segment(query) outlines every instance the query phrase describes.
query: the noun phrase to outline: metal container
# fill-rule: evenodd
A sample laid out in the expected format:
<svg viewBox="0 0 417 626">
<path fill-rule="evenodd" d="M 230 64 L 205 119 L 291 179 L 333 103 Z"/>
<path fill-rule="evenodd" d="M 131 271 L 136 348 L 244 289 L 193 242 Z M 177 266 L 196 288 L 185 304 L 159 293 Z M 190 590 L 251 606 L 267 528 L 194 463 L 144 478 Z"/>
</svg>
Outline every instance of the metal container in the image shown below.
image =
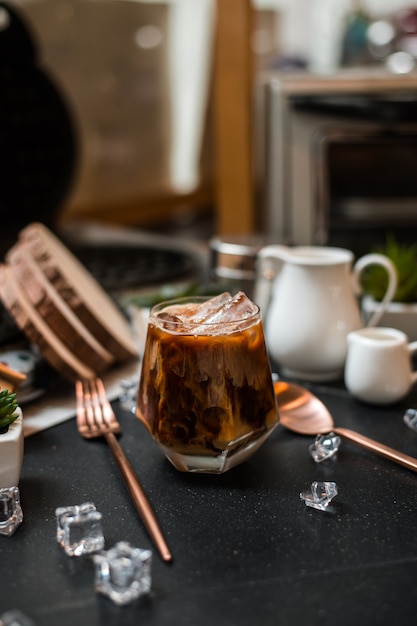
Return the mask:
<svg viewBox="0 0 417 626">
<path fill-rule="evenodd" d="M 210 274 L 212 279 L 226 290 L 234 293 L 240 290 L 245 292 L 249 298 L 253 299 L 257 272 L 256 271 L 257 256 L 259 251 L 267 242 L 265 237 L 256 235 L 230 235 L 224 238 L 215 237 L 210 240 Z"/>
</svg>

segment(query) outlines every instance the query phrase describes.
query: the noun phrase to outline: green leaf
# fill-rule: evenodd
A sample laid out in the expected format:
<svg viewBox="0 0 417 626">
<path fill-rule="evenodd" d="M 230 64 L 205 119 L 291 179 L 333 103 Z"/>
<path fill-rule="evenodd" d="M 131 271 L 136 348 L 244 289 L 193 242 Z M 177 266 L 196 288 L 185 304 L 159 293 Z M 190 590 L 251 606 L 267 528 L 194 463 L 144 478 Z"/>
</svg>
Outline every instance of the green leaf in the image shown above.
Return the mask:
<svg viewBox="0 0 417 626">
<path fill-rule="evenodd" d="M 9 416 L 0 418 L 0 428 L 2 428 L 8 425 L 11 425 L 19 416 L 19 414 L 17 413 Z"/>
<path fill-rule="evenodd" d="M 417 302 L 417 243 L 407 244 L 399 244 L 391 233 L 387 238 L 385 246 L 376 247 L 373 251 L 386 255 L 393 263 L 397 271 L 398 279 L 398 285 L 393 300 L 395 302 Z M 365 269 L 361 277 L 361 283 L 364 293 L 369 294 L 377 300 L 382 300 L 388 285 L 388 275 L 384 269 L 376 265 L 372 265 Z"/>
</svg>

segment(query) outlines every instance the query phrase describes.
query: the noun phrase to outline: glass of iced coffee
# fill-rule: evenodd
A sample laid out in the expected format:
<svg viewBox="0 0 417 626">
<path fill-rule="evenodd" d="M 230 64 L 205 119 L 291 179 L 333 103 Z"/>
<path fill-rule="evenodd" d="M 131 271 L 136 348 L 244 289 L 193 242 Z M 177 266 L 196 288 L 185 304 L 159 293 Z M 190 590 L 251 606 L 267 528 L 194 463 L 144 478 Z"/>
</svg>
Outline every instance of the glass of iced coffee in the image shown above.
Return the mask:
<svg viewBox="0 0 417 626">
<path fill-rule="evenodd" d="M 196 297 L 189 299 L 184 298 L 159 304 L 151 310 L 142 365 L 136 412 L 137 416 L 146 426 L 157 443 L 174 466 L 181 471 L 221 473 L 244 461 L 256 451 L 278 423 L 278 413 L 259 308 L 249 300 L 242 291 L 233 296 L 226 292 L 212 298 Z"/>
</svg>

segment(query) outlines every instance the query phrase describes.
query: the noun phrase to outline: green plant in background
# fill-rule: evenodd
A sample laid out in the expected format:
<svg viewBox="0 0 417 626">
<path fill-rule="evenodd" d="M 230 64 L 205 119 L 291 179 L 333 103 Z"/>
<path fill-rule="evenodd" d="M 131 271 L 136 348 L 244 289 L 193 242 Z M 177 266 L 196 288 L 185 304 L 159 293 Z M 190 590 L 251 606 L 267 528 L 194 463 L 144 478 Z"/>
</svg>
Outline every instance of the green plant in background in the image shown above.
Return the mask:
<svg viewBox="0 0 417 626">
<path fill-rule="evenodd" d="M 18 404 L 16 400 L 16 393 L 11 393 L 8 389 L 4 389 L 0 391 L 0 432 L 7 432 L 8 427 L 17 419 L 19 415 L 16 411 Z"/>
<path fill-rule="evenodd" d="M 386 245 L 377 247 L 374 251 L 386 255 L 392 262 L 397 270 L 398 278 L 398 286 L 392 301 L 404 303 L 417 302 L 417 243 L 407 244 L 399 244 L 393 235 L 387 237 Z M 373 265 L 365 269 L 361 278 L 361 283 L 364 293 L 370 295 L 376 300 L 382 300 L 388 285 L 388 277 L 386 271 L 380 266 Z"/>
</svg>

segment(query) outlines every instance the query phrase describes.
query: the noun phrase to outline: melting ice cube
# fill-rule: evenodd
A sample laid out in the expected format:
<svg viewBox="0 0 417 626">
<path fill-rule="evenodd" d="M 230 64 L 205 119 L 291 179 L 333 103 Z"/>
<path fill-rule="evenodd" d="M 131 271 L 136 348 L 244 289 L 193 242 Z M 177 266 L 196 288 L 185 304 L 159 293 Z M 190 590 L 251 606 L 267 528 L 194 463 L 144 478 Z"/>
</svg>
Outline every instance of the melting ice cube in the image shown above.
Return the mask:
<svg viewBox="0 0 417 626">
<path fill-rule="evenodd" d="M 406 425 L 411 429 L 417 432 L 417 410 L 409 408 L 410 409 L 407 409 L 403 417 L 403 420 Z"/>
<path fill-rule="evenodd" d="M 210 322 L 212 317 L 218 313 L 226 303 L 230 301 L 231 295 L 229 292 L 225 292 L 199 303 L 188 305 L 186 309 L 182 311 L 180 316 L 183 322 L 189 321 L 193 324 L 201 324 Z"/>
<path fill-rule="evenodd" d="M 116 604 L 122 606 L 130 603 L 151 590 L 151 573 L 152 551 L 133 547 L 127 542 L 119 542 L 111 549 L 94 555 L 93 560 L 96 566 L 95 575 L 95 588 L 97 592 L 107 596 Z"/>
<path fill-rule="evenodd" d="M 69 556 L 80 556 L 100 550 L 104 547 L 104 538 L 101 521 L 102 521 L 102 514 L 97 510 L 93 502 L 87 502 L 79 505 L 57 508 L 55 512 L 57 521 L 57 541 L 64 549 Z"/>
<path fill-rule="evenodd" d="M 335 455 L 339 448 L 341 440 L 339 436 L 336 435 L 332 432 L 324 435 L 319 434 L 316 438 L 314 443 L 309 447 L 309 451 L 316 463 L 321 462 Z"/>
<path fill-rule="evenodd" d="M 23 520 L 23 515 L 20 503 L 20 495 L 19 488 L 15 486 L 12 487 L 0 489 L 0 535 L 2 535 L 10 537 L 20 525 Z"/>
<path fill-rule="evenodd" d="M 181 333 L 191 333 L 195 335 L 208 335 L 225 334 L 224 324 L 228 324 L 227 332 L 229 333 L 240 329 L 242 322 L 249 319 L 258 312 L 258 307 L 248 298 L 244 292 L 239 292 L 232 296 L 228 291 L 200 303 L 173 304 L 162 311 L 157 316 L 166 330 Z M 216 324 L 221 325 L 216 328 Z"/>
<path fill-rule="evenodd" d="M 121 408 L 126 411 L 135 412 L 137 395 L 139 380 L 137 376 L 131 377 L 133 378 L 123 380 L 120 382 L 120 386 L 121 390 L 118 398 Z"/>
<path fill-rule="evenodd" d="M 204 323 L 230 323 L 244 320 L 250 317 L 256 313 L 258 309 L 246 295 L 244 292 L 237 292 L 234 296 L 227 299 L 215 310 L 214 310 L 208 315 L 204 321 Z"/>
<path fill-rule="evenodd" d="M 304 501 L 307 506 L 323 511 L 327 508 L 331 501 L 338 493 L 336 483 L 331 481 L 325 482 L 314 481 L 311 485 L 310 489 L 300 493 L 300 498 Z"/>
</svg>

